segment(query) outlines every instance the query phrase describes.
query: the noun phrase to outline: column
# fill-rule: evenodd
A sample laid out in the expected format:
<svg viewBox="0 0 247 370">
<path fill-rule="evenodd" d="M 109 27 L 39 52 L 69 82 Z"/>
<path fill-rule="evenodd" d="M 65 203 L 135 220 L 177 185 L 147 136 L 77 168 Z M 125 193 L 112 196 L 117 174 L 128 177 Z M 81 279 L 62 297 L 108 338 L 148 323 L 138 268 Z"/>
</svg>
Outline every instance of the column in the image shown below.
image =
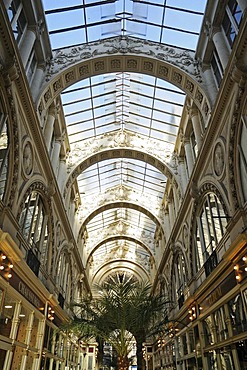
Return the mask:
<svg viewBox="0 0 247 370">
<path fill-rule="evenodd" d="M 202 143 L 202 134 L 199 117 L 198 110 L 198 109 L 194 107 L 195 108 L 190 109 L 190 113 L 193 129 L 195 136 L 198 148 L 198 150 L 200 150 Z"/>
<path fill-rule="evenodd" d="M 184 145 L 186 157 L 187 163 L 188 168 L 189 176 L 190 177 L 192 173 L 194 164 L 193 158 L 191 145 L 189 139 L 185 138 L 184 141 Z"/>
<path fill-rule="evenodd" d="M 41 318 L 39 322 L 38 329 L 36 338 L 36 345 L 38 350 L 37 357 L 35 357 L 34 361 L 34 365 L 33 365 L 35 369 L 38 369 L 42 358 L 42 352 L 43 341 L 45 329 L 46 321 L 45 316 L 42 320 Z"/>
<path fill-rule="evenodd" d="M 58 174 L 57 178 L 58 184 L 60 189 L 63 190 L 63 188 L 65 185 L 66 177 L 68 176 L 67 171 L 66 157 L 62 157 L 64 158 L 61 158 L 59 163 Z"/>
<path fill-rule="evenodd" d="M 169 216 L 171 228 L 173 227 L 175 218 L 174 215 L 174 211 L 172 202 L 169 198 L 168 202 Z"/>
<path fill-rule="evenodd" d="M 59 165 L 59 161 L 61 146 L 61 141 L 60 139 L 56 139 L 54 143 L 53 148 L 51 160 L 52 164 L 55 174 L 56 176 L 58 171 Z"/>
<path fill-rule="evenodd" d="M 237 2 L 242 12 L 244 13 L 247 7 L 247 1 L 245 0 L 237 0 Z"/>
<path fill-rule="evenodd" d="M 32 312 L 29 316 L 28 324 L 26 328 L 26 343 L 29 344 L 31 339 L 31 335 L 33 327 L 34 317 L 34 312 Z"/>
<path fill-rule="evenodd" d="M 48 151 L 50 150 L 51 141 L 54 129 L 55 116 L 55 112 L 53 108 L 49 110 L 49 113 L 46 122 L 44 132 L 44 137 L 45 141 Z"/>
<path fill-rule="evenodd" d="M 25 69 L 25 67 L 27 62 L 34 45 L 36 38 L 36 34 L 35 30 L 27 29 L 23 40 L 20 46 L 20 52 L 21 58 Z"/>
<path fill-rule="evenodd" d="M 226 69 L 230 54 L 229 46 L 228 46 L 224 35 L 220 28 L 215 28 L 213 29 L 212 38 L 215 46 L 220 60 L 222 65 L 223 69 Z"/>
<path fill-rule="evenodd" d="M 165 235 L 166 241 L 168 241 L 171 231 L 171 227 L 169 218 L 169 214 L 166 208 L 165 210 L 164 221 L 164 225 Z"/>
<path fill-rule="evenodd" d="M 181 178 L 181 184 L 182 192 L 183 196 L 185 192 L 187 187 L 188 181 L 185 165 L 184 160 L 184 158 L 180 157 L 178 157 L 178 169 L 180 180 Z"/>
<path fill-rule="evenodd" d="M 204 75 L 204 80 L 206 81 L 207 89 L 207 90 L 211 103 L 214 103 L 216 99 L 217 93 L 217 87 L 213 73 L 210 65 L 206 65 L 203 73 Z"/>
<path fill-rule="evenodd" d="M 175 210 L 176 214 L 178 213 L 179 207 L 179 201 L 178 197 L 177 190 L 176 186 L 173 184 L 173 195 Z"/>
<path fill-rule="evenodd" d="M 39 90 L 43 79 L 44 73 L 44 67 L 42 66 L 38 66 L 35 72 L 35 74 L 32 81 L 31 88 L 32 94 L 34 101 L 35 101 L 39 94 L 40 90 Z"/>
</svg>

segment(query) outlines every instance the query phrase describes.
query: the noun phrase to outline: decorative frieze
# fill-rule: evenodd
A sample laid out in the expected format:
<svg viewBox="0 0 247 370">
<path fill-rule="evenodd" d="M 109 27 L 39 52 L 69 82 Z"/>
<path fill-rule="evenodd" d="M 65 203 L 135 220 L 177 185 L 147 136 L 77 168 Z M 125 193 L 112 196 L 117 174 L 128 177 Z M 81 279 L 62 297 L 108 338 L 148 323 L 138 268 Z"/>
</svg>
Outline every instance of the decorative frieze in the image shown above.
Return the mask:
<svg viewBox="0 0 247 370">
<path fill-rule="evenodd" d="M 65 74 L 65 82 L 68 83 L 73 82 L 75 79 L 74 71 L 71 71 Z"/>
<path fill-rule="evenodd" d="M 50 88 L 44 93 L 44 100 L 46 104 L 52 97 L 51 91 Z"/>
<path fill-rule="evenodd" d="M 87 64 L 85 64 L 79 67 L 79 76 L 84 77 L 84 76 L 89 74 L 89 65 Z"/>
<path fill-rule="evenodd" d="M 133 59 L 127 59 L 126 65 L 128 70 L 136 70 L 138 66 L 138 63 L 136 59 L 132 58 Z"/>
<path fill-rule="evenodd" d="M 44 82 L 41 88 L 44 92 L 39 99 L 44 101 L 45 109 L 50 102 L 70 84 L 82 78 L 93 76 L 94 74 L 109 73 L 115 71 L 144 73 L 166 79 L 167 81 L 177 85 L 183 90 L 194 98 L 197 85 L 196 100 L 200 106 L 203 100 L 207 102 L 207 98 L 203 92 L 202 77 L 203 76 L 198 62 L 195 58 L 194 52 L 145 40 L 141 40 L 130 37 L 121 37 L 123 36 L 105 40 L 100 40 L 86 45 L 82 45 L 56 50 L 53 52 L 53 56 L 49 62 Z M 208 114 L 209 104 L 207 104 L 207 112 Z M 117 57 L 112 57 L 114 53 Z M 51 87 L 47 88 L 51 83 Z"/>
</svg>

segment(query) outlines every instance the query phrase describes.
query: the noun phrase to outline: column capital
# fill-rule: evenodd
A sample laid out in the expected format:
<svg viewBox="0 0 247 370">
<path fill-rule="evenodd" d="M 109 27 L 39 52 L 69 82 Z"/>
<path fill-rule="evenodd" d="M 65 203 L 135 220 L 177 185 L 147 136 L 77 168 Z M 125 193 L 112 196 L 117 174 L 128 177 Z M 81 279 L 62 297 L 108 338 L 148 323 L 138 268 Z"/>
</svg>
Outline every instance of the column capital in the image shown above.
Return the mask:
<svg viewBox="0 0 247 370">
<path fill-rule="evenodd" d="M 198 110 L 194 105 L 186 104 L 186 108 L 188 115 L 192 118 L 194 116 L 198 115 Z"/>
<path fill-rule="evenodd" d="M 210 20 L 206 19 L 203 26 L 203 30 L 206 35 L 207 35 L 210 40 L 212 39 L 215 34 L 221 32 L 221 30 L 220 26 L 213 25 Z"/>
</svg>

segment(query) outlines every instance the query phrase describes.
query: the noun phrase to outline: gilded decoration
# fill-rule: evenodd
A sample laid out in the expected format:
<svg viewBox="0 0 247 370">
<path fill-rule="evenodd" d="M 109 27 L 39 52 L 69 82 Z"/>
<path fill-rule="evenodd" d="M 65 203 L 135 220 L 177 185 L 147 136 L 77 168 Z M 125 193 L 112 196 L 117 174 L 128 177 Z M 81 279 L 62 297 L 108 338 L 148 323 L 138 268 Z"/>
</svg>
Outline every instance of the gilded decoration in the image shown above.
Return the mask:
<svg viewBox="0 0 247 370">
<path fill-rule="evenodd" d="M 68 173 L 71 173 L 75 167 L 76 167 L 88 157 L 95 153 L 109 149 L 114 149 L 120 147 L 124 147 L 136 150 L 143 151 L 155 157 L 165 164 L 171 169 L 175 169 L 176 165 L 174 157 L 172 156 L 173 146 L 174 145 L 166 143 L 166 146 L 158 140 L 147 138 L 139 134 L 137 134 L 127 130 L 120 130 L 116 133 L 108 133 L 104 134 L 92 139 L 87 139 L 83 141 L 83 146 L 80 144 L 71 144 L 71 151 L 68 157 Z M 116 150 L 113 155 L 117 157 L 120 153 L 119 154 Z M 145 156 L 141 152 L 140 155 Z"/>
</svg>

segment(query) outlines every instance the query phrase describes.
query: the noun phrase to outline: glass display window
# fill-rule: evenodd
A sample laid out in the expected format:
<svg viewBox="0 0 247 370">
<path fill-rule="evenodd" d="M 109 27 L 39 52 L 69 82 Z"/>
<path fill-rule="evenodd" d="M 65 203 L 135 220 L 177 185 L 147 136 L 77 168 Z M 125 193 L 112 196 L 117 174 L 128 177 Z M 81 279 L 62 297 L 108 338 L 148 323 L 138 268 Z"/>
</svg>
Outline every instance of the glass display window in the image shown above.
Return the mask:
<svg viewBox="0 0 247 370">
<path fill-rule="evenodd" d="M 227 329 L 226 321 L 226 317 L 224 309 L 224 307 L 220 307 L 217 311 L 214 312 L 214 319 L 218 337 L 218 340 L 224 340 L 228 338 L 229 336 L 228 327 Z"/>
<path fill-rule="evenodd" d="M 241 294 L 240 293 L 237 295 L 228 302 L 229 313 L 230 315 L 233 332 L 234 336 L 235 335 L 239 334 L 247 330 L 247 325 L 246 316 L 244 308 L 244 306 Z"/>
<path fill-rule="evenodd" d="M 21 307 L 20 310 L 21 311 L 17 313 L 18 321 L 18 327 L 16 335 L 16 340 L 19 342 L 28 344 L 27 332 L 29 328 L 29 315 L 32 313 L 23 307 Z"/>
<path fill-rule="evenodd" d="M 0 331 L 3 336 L 9 337 L 13 338 L 14 332 L 13 334 L 13 330 L 11 334 L 12 324 L 12 322 L 14 315 L 16 304 L 16 302 L 7 295 L 6 294 L 3 300 L 2 309 L 0 319 Z"/>
<path fill-rule="evenodd" d="M 215 340 L 213 332 L 213 324 L 211 316 L 209 316 L 203 321 L 203 325 L 205 341 L 206 346 L 209 345 L 213 345 L 215 342 Z"/>
<path fill-rule="evenodd" d="M 230 370 L 234 370 L 235 368 L 235 367 L 232 354 L 231 347 L 227 346 L 229 347 L 223 347 L 220 351 L 220 355 L 219 357 L 222 368 L 223 369 Z"/>
</svg>

